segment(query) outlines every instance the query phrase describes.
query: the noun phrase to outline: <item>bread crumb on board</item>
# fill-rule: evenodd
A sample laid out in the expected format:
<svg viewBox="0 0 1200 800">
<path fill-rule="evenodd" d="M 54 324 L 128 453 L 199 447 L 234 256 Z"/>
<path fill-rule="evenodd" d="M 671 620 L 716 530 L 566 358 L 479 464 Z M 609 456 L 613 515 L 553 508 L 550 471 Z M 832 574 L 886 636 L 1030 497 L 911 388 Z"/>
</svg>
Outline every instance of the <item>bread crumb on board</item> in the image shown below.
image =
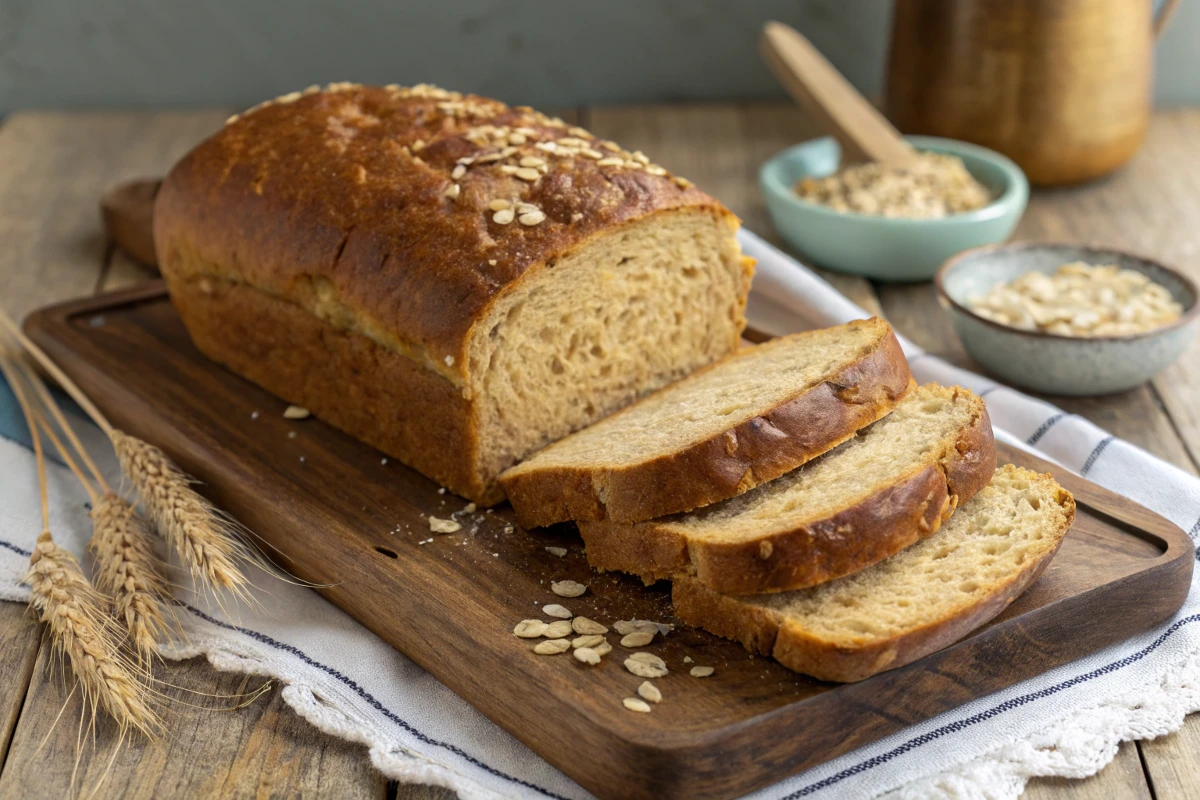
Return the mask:
<svg viewBox="0 0 1200 800">
<path fill-rule="evenodd" d="M 460 523 L 452 519 L 443 519 L 431 516 L 428 519 L 430 530 L 436 533 L 453 533 L 458 531 L 463 527 Z"/>
<path fill-rule="evenodd" d="M 283 411 L 283 417 L 287 419 L 300 420 L 308 418 L 312 413 L 307 408 L 296 405 L 290 405 Z"/>
<path fill-rule="evenodd" d="M 557 595 L 565 597 L 577 597 L 583 595 L 587 590 L 587 586 L 572 580 L 565 580 L 552 582 L 551 587 L 552 591 Z"/>
</svg>

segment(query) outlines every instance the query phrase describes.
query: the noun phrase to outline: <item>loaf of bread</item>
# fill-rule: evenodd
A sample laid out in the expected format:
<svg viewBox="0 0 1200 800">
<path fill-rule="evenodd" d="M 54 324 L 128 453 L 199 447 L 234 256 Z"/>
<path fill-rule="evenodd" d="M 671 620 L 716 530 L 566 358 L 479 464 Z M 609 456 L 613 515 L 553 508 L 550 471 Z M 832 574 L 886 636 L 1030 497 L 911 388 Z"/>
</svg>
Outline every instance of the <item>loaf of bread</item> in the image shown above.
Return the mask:
<svg viewBox="0 0 1200 800">
<path fill-rule="evenodd" d="M 934 533 L 959 503 L 971 497 L 990 481 L 997 462 L 992 431 L 983 400 L 966 390 L 929 384 L 910 392 L 891 413 L 821 457 L 737 497 L 684 514 L 636 523 L 582 520 L 579 524 L 589 562 L 598 569 L 631 572 L 650 582 L 663 578 L 689 577 L 713 591 L 735 594 L 784 591 L 818 584 L 863 569 Z"/>
<path fill-rule="evenodd" d="M 236 117 L 172 168 L 155 203 L 157 257 L 175 305 L 198 349 L 230 369 L 483 505 L 503 499 L 497 476 L 519 459 L 736 349 L 753 265 L 740 252 L 735 236 L 739 220 L 716 201 L 637 153 L 529 109 L 425 86 L 374 88 L 341 84 L 287 95 Z"/>
<path fill-rule="evenodd" d="M 741 641 L 749 650 L 771 656 L 789 668 L 828 681 L 856 681 L 904 665 L 955 642 L 999 614 L 1032 583 L 1050 561 L 1075 518 L 1074 498 L 1049 476 L 1008 465 L 997 470 L 991 483 L 958 510 L 938 533 L 859 573 L 804 590 L 770 595 L 735 597 L 716 593 L 691 578 L 673 584 L 673 600 L 680 619 L 725 637 Z"/>
<path fill-rule="evenodd" d="M 536 527 L 573 519 L 633 522 L 690 510 L 738 495 L 793 469 L 851 437 L 859 429 L 887 414 L 913 385 L 905 357 L 888 323 L 876 318 L 779 338 L 731 355 L 542 450 L 501 475 L 501 482 L 522 526 Z"/>
</svg>

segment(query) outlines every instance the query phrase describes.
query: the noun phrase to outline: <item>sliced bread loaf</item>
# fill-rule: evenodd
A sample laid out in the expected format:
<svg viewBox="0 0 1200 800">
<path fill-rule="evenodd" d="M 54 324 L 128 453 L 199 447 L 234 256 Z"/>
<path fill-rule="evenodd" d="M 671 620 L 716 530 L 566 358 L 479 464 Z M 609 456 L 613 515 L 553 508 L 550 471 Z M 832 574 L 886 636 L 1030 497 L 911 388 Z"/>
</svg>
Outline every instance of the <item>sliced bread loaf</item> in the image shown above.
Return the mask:
<svg viewBox="0 0 1200 800">
<path fill-rule="evenodd" d="M 749 650 L 771 656 L 789 668 L 827 681 L 856 681 L 911 662 L 951 644 L 996 616 L 1032 582 L 1050 561 L 1075 517 L 1074 498 L 1049 476 L 1008 465 L 997 470 L 990 484 L 956 512 L 939 533 L 861 572 L 808 589 L 780 594 L 734 597 L 715 593 L 693 578 L 674 583 L 673 598 L 678 616 L 687 622 L 744 644 Z"/>
<path fill-rule="evenodd" d="M 738 497 L 682 515 L 630 524 L 602 521 L 578 523 L 590 564 L 602 570 L 620 570 L 638 575 L 646 581 L 690 575 L 713 591 L 737 594 L 790 590 L 815 585 L 862 569 L 933 533 L 959 502 L 966 500 L 988 483 L 995 468 L 995 447 L 983 400 L 966 390 L 927 384 L 911 392 L 892 412 L 825 456 Z"/>
<path fill-rule="evenodd" d="M 877 318 L 780 338 L 742 351 L 696 373 L 579 432 L 554 443 L 501 475 L 500 481 L 523 527 L 535 527 L 572 519 L 632 522 L 684 511 L 729 498 L 791 470 L 852 436 L 856 430 L 884 416 L 909 389 L 912 375 L 889 324 Z"/>
</svg>

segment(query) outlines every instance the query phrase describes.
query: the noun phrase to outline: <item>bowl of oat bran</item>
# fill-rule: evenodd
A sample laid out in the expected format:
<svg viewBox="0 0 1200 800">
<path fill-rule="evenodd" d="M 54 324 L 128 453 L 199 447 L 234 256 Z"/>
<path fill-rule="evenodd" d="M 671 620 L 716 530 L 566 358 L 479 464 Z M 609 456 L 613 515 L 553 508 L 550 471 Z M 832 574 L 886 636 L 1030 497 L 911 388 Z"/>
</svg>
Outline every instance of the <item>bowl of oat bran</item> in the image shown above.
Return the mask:
<svg viewBox="0 0 1200 800">
<path fill-rule="evenodd" d="M 1021 243 L 977 248 L 950 258 L 933 279 L 940 300 L 968 354 L 988 372 L 1009 384 L 1048 394 L 1079 396 L 1108 394 L 1137 387 L 1171 364 L 1195 342 L 1200 323 L 1199 289 L 1189 277 L 1154 260 L 1112 249 L 1048 243 Z"/>
<path fill-rule="evenodd" d="M 840 147 L 834 138 L 817 139 L 787 148 L 765 163 L 760 171 L 760 187 L 774 225 L 786 243 L 820 267 L 886 281 L 929 280 L 946 259 L 965 250 L 1006 240 L 1018 222 L 1028 201 L 1029 183 L 1015 162 L 986 148 L 939 137 L 909 136 L 905 138 L 935 163 L 916 175 L 881 174 L 873 165 L 839 172 Z M 946 156 L 958 159 L 956 168 Z"/>
</svg>

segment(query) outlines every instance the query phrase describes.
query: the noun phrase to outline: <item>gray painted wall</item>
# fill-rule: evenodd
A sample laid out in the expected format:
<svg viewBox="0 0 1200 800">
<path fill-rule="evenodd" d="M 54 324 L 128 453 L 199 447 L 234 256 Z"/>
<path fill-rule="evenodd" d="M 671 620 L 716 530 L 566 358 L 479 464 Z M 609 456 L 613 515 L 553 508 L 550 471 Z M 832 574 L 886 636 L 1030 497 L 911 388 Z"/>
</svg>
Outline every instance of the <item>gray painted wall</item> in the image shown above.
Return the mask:
<svg viewBox="0 0 1200 800">
<path fill-rule="evenodd" d="M 803 31 L 861 88 L 873 94 L 880 90 L 890 5 L 886 0 L 477 0 L 426 2 L 369 0 L 0 0 L 0 113 L 23 108 L 67 107 L 80 108 L 226 105 L 241 107 L 313 83 L 343 80 L 373 83 L 430 82 L 532 105 L 554 105 L 777 97 L 781 92 L 758 58 L 756 38 L 764 20 L 781 19 Z M 1200 2 L 1184 2 L 1157 51 L 1159 105 L 1200 104 Z"/>
</svg>

